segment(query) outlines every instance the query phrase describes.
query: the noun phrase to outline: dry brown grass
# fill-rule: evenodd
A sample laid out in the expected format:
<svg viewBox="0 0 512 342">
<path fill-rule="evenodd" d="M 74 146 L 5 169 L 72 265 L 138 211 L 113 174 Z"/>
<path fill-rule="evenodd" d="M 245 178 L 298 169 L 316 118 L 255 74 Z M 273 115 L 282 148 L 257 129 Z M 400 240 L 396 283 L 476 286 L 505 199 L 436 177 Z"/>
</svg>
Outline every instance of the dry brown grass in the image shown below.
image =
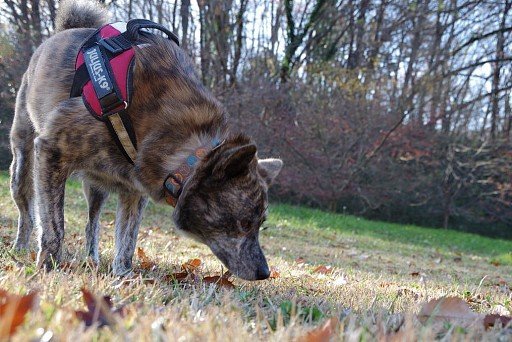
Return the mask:
<svg viewBox="0 0 512 342">
<path fill-rule="evenodd" d="M 235 279 L 236 290 L 222 290 L 197 282 L 183 284 L 166 281 L 166 276 L 180 270 L 181 264 L 192 258 L 200 258 L 203 264 L 198 272 L 202 275 L 221 274 L 222 266 L 206 247 L 176 235 L 172 230 L 169 208 L 150 205 L 137 243 L 157 266 L 150 270 L 141 269 L 139 259 L 135 261 L 135 278 L 128 281 L 114 278 L 108 273 L 113 251 L 114 200 L 110 202 L 102 218 L 101 263 L 97 268 L 81 262 L 84 244 L 85 206 L 78 184 L 74 182 L 68 187 L 66 205 L 66 241 L 64 262 L 72 267 L 47 273 L 36 270 L 30 254 L 7 252 L 15 235 L 16 213 L 14 205 L 8 194 L 7 175 L 0 176 L 0 222 L 1 226 L 0 287 L 14 293 L 23 294 L 31 290 L 39 290 L 39 305 L 30 314 L 13 339 L 21 341 L 52 337 L 58 340 L 177 340 L 226 341 L 263 340 L 280 341 L 297 339 L 330 317 L 339 317 L 341 324 L 334 337 L 345 340 L 368 340 L 392 338 L 392 332 L 401 326 L 399 340 L 461 339 L 512 340 L 512 328 L 485 330 L 476 324 L 467 329 L 447 324 L 443 326 L 423 326 L 414 316 L 427 298 L 454 295 L 468 299 L 473 309 L 479 312 L 509 314 L 512 309 L 512 266 L 491 264 L 492 254 L 471 253 L 454 243 L 453 249 L 431 247 L 402 240 L 377 238 L 353 228 L 341 229 L 320 228 L 313 221 L 302 219 L 282 209 L 271 217 L 267 229 L 261 232 L 261 240 L 270 264 L 279 271 L 279 278 L 253 283 Z M 109 328 L 87 328 L 74 316 L 74 310 L 84 309 L 80 291 L 83 286 L 98 294 L 112 295 L 115 307 L 126 306 L 126 315 Z M 312 273 L 318 265 L 333 265 L 332 273 L 327 274 Z M 499 241 L 507 249 L 508 242 Z M 296 261 L 301 256 L 305 263 Z"/>
</svg>

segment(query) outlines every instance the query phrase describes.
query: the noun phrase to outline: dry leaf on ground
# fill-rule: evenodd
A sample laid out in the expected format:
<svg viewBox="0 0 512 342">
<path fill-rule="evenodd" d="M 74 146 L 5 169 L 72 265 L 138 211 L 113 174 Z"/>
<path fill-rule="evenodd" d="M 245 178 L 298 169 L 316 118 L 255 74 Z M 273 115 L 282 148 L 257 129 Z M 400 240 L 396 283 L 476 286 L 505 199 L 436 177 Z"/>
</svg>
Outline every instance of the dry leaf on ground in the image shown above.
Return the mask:
<svg viewBox="0 0 512 342">
<path fill-rule="evenodd" d="M 139 259 L 141 263 L 141 268 L 145 270 L 149 270 L 155 266 L 155 263 L 152 261 L 150 259 L 145 253 L 143 249 L 144 248 L 138 247 L 137 250 L 137 256 Z"/>
<path fill-rule="evenodd" d="M 197 259 L 193 259 L 189 260 L 183 264 L 182 265 L 182 270 L 188 273 L 190 273 L 194 271 L 201 266 L 201 260 L 196 258 Z"/>
<path fill-rule="evenodd" d="M 214 284 L 220 287 L 222 287 L 228 289 L 234 289 L 235 287 L 233 283 L 229 280 L 230 275 L 232 274 L 228 271 L 223 274 L 224 275 L 218 276 L 213 276 L 205 277 L 203 278 L 203 282 L 207 284 Z"/>
<path fill-rule="evenodd" d="M 181 269 L 182 267 L 182 272 L 178 272 L 164 276 L 166 280 L 172 282 L 176 281 L 181 282 L 185 282 L 185 281 L 189 276 L 190 275 L 194 280 L 198 279 L 194 272 L 201 266 L 202 262 L 200 259 L 194 258 L 196 259 L 191 259 L 186 262 L 182 264 Z"/>
<path fill-rule="evenodd" d="M 4 290 L 0 290 L 0 340 L 6 340 L 16 331 L 17 327 L 23 323 L 25 316 L 30 309 L 34 306 L 37 292 L 33 292 L 23 296 L 11 294 Z"/>
<path fill-rule="evenodd" d="M 339 320 L 335 317 L 329 319 L 321 326 L 308 332 L 307 334 L 303 336 L 298 338 L 297 342 L 326 342 L 330 341 L 334 334 L 339 324 Z"/>
<path fill-rule="evenodd" d="M 305 259 L 301 257 L 297 258 L 295 261 L 298 265 L 302 265 L 306 263 Z"/>
<path fill-rule="evenodd" d="M 76 317 L 84 322 L 87 327 L 91 326 L 96 323 L 101 327 L 102 326 L 109 325 L 115 322 L 114 315 L 118 315 L 122 316 L 123 314 L 122 308 L 112 310 L 113 305 L 110 297 L 106 296 L 100 297 L 96 296 L 89 291 L 82 287 L 81 291 L 83 296 L 83 299 L 87 307 L 87 311 L 75 311 Z"/>
<path fill-rule="evenodd" d="M 172 282 L 176 281 L 178 282 L 182 282 L 188 277 L 189 273 L 187 272 L 178 272 L 176 273 L 170 274 L 165 277 L 166 280 Z"/>
<path fill-rule="evenodd" d="M 270 271 L 270 275 L 269 278 L 271 279 L 275 279 L 280 277 L 280 273 L 276 268 L 272 267 L 271 267 Z"/>
<path fill-rule="evenodd" d="M 313 270 L 313 273 L 326 274 L 327 274 L 331 273 L 333 269 L 332 266 L 329 266 L 321 265 L 319 266 Z"/>
<path fill-rule="evenodd" d="M 431 300 L 423 305 L 417 318 L 424 324 L 428 322 L 447 321 L 456 321 L 463 325 L 469 325 L 479 319 L 480 315 L 472 311 L 467 302 L 460 298 L 456 297 L 445 297 L 443 298 Z"/>
</svg>

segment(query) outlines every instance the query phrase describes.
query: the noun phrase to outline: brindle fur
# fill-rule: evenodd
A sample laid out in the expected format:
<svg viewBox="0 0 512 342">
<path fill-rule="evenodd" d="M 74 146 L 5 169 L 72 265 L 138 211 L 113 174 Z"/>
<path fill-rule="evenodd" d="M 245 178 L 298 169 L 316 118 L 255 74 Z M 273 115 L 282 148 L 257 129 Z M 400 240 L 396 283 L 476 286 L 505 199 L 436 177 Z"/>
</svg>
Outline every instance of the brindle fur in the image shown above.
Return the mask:
<svg viewBox="0 0 512 342">
<path fill-rule="evenodd" d="M 100 210 L 110 192 L 119 193 L 115 228 L 115 254 L 112 271 L 119 276 L 130 271 L 139 226 L 149 197 L 156 202 L 164 202 L 163 182 L 171 170 L 176 168 L 197 148 L 217 138 L 225 142 L 212 151 L 199 163 L 184 187 L 173 216 L 177 229 L 206 244 L 232 272 L 242 278 L 251 280 L 268 278 L 269 273 L 267 264 L 258 242 L 258 232 L 266 211 L 268 186 L 281 170 L 282 162 L 277 159 L 258 160 L 254 143 L 247 137 L 230 133 L 227 116 L 223 107 L 200 82 L 194 71 L 192 62 L 180 48 L 171 41 L 155 36 L 147 41 L 148 45 L 137 49 L 134 73 L 134 95 L 128 113 L 135 130 L 138 152 L 135 165 L 130 164 L 118 149 L 104 124 L 96 120 L 89 114 L 80 98 L 68 98 L 73 77 L 75 57 L 82 42 L 97 27 L 106 22 L 104 10 L 92 2 L 72 1 L 62 4 L 58 19 L 58 33 L 43 43 L 34 53 L 19 89 L 11 135 L 11 145 L 14 158 L 11 167 L 11 192 L 19 210 L 19 221 L 15 249 L 27 249 L 32 226 L 37 226 L 39 244 L 38 263 L 49 268 L 61 258 L 64 233 L 64 196 L 66 179 L 74 173 L 82 177 L 90 214 L 86 228 L 86 253 L 95 260 L 99 259 L 98 244 Z"/>
</svg>

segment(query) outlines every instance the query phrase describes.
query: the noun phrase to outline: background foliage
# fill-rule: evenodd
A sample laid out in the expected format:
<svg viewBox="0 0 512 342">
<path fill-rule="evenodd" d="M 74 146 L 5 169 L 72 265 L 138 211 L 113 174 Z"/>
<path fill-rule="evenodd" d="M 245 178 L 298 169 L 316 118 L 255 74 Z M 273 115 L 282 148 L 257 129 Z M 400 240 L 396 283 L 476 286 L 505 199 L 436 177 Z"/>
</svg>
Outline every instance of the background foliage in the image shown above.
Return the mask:
<svg viewBox="0 0 512 342">
<path fill-rule="evenodd" d="M 381 219 L 466 230 L 494 236 L 512 237 L 512 108 L 511 103 L 512 77 L 511 0 L 440 0 L 436 1 L 360 0 L 210 0 L 112 0 L 105 3 L 117 21 L 143 16 L 172 28 L 181 37 L 182 45 L 195 60 L 203 80 L 227 106 L 236 126 L 252 135 L 259 146 L 261 156 L 281 156 L 287 165 L 274 190 L 276 199 Z M 57 0 L 5 0 L 1 6 L 0 59 L 0 165 L 6 169 L 10 160 L 8 133 L 13 114 L 16 91 L 31 54 L 39 44 L 53 32 Z"/>
</svg>

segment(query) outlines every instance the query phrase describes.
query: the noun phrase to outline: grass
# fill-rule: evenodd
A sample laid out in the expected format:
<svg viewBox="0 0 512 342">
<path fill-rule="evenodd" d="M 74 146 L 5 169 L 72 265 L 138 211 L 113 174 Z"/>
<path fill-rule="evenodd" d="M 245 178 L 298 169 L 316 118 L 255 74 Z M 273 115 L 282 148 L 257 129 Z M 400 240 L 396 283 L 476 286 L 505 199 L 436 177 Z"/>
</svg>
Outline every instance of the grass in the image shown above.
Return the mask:
<svg viewBox="0 0 512 342">
<path fill-rule="evenodd" d="M 166 275 L 179 271 L 181 264 L 194 257 L 203 261 L 200 271 L 201 275 L 219 275 L 223 267 L 206 247 L 174 234 L 169 207 L 149 204 L 137 243 L 158 266 L 150 270 L 141 269 L 139 260 L 134 259 L 136 277 L 128 282 L 114 278 L 108 272 L 113 253 L 113 221 L 115 217 L 115 195 L 110 199 L 102 217 L 102 229 L 100 246 L 101 262 L 97 268 L 87 266 L 62 269 L 47 273 L 36 269 L 29 253 L 7 253 L 15 235 L 17 212 L 9 194 L 8 175 L 0 172 L 0 288 L 22 295 L 30 290 L 39 290 L 39 305 L 15 334 L 14 340 L 30 340 L 53 336 L 58 339 L 97 340 L 125 339 L 134 340 L 295 340 L 331 317 L 338 317 L 342 323 L 336 335 L 339 339 L 371 340 L 385 338 L 387 333 L 401 325 L 411 339 L 442 338 L 495 340 L 499 338 L 511 339 L 510 328 L 485 331 L 477 326 L 466 328 L 423 326 L 414 317 L 425 300 L 446 295 L 454 295 L 465 298 L 476 312 L 509 314 L 512 310 L 512 242 L 487 238 L 459 232 L 369 221 L 355 217 L 327 213 L 317 210 L 276 204 L 271 206 L 269 219 L 259 238 L 270 263 L 280 274 L 279 278 L 258 282 L 247 282 L 235 279 L 236 290 L 223 290 L 200 283 L 180 284 L 166 281 Z M 74 264 L 83 258 L 84 234 L 86 207 L 79 182 L 70 181 L 66 193 L 66 229 L 64 262 Z M 101 328 L 87 328 L 74 316 L 74 310 L 83 310 L 80 289 L 83 285 L 95 293 L 112 296 L 115 306 L 125 305 L 128 313 L 113 326 Z M 319 265 L 329 265 L 334 268 L 331 274 L 319 274 L 312 271 Z M 301 257 L 305 263 L 296 262 Z"/>
</svg>

